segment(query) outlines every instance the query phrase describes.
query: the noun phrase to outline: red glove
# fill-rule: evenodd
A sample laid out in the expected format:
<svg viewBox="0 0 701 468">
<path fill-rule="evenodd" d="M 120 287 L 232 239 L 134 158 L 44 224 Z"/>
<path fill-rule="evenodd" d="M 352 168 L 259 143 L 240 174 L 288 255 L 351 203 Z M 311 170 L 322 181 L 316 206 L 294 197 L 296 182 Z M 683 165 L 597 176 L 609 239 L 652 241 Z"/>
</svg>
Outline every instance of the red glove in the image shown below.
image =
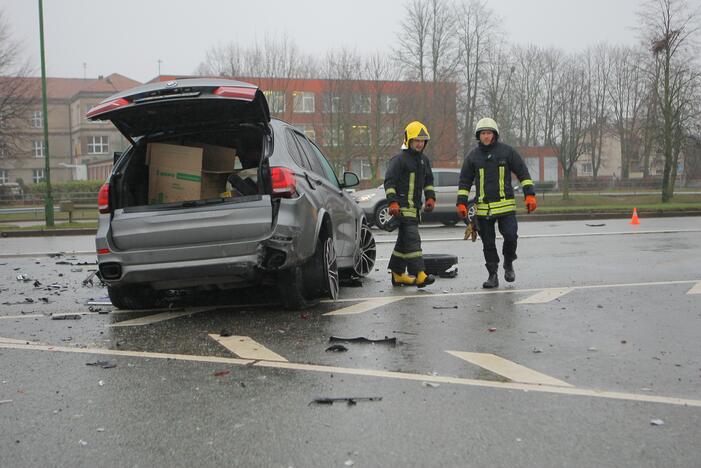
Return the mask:
<svg viewBox="0 0 701 468">
<path fill-rule="evenodd" d="M 428 213 L 432 211 L 435 207 L 435 200 L 432 198 L 428 198 L 425 203 L 424 207 L 424 211 Z"/>
<path fill-rule="evenodd" d="M 526 195 L 525 199 L 525 203 L 528 214 L 536 210 L 537 206 L 536 198 L 535 195 Z"/>
<path fill-rule="evenodd" d="M 458 204 L 456 207 L 456 211 L 459 217 L 459 218 L 463 219 L 467 217 L 468 209 L 467 211 L 467 206 L 464 204 Z"/>
<path fill-rule="evenodd" d="M 391 202 L 389 205 L 389 214 L 392 216 L 399 216 L 400 214 L 400 206 L 398 202 Z"/>
</svg>

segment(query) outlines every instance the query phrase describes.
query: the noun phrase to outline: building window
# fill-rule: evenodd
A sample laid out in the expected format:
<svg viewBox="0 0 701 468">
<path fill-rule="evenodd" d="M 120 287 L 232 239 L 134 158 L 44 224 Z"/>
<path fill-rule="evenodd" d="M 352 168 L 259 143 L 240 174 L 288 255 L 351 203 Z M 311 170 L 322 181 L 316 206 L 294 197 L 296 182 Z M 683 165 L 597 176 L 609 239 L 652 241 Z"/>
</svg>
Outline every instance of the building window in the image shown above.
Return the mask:
<svg viewBox="0 0 701 468">
<path fill-rule="evenodd" d="M 351 144 L 354 146 L 364 146 L 366 147 L 370 145 L 370 134 L 369 127 L 364 125 L 354 125 L 351 129 Z"/>
<path fill-rule="evenodd" d="M 275 91 L 269 90 L 263 92 L 267 100 L 269 107 L 271 113 L 285 113 L 285 95 L 284 91 Z"/>
<path fill-rule="evenodd" d="M 0 169 L 0 184 L 4 184 L 8 183 L 9 179 L 8 175 L 8 171 L 4 169 Z"/>
<path fill-rule="evenodd" d="M 363 159 L 357 160 L 359 159 L 354 159 L 351 164 L 352 170 L 358 175 L 361 180 L 371 180 L 372 176 L 371 166 L 368 160 Z"/>
<path fill-rule="evenodd" d="M 295 91 L 293 94 L 293 111 L 296 113 L 313 113 L 315 110 L 315 96 L 313 92 L 308 92 Z"/>
<path fill-rule="evenodd" d="M 593 175 L 593 170 L 592 163 L 590 162 L 583 162 L 582 161 L 581 166 L 582 175 Z"/>
<path fill-rule="evenodd" d="M 1 141 L 0 142 L 0 159 L 3 159 L 7 157 L 8 150 L 7 149 L 7 145 L 5 142 Z"/>
<path fill-rule="evenodd" d="M 379 142 L 381 146 L 388 146 L 394 144 L 400 144 L 403 140 L 403 136 L 401 132 L 397 131 L 392 127 L 381 127 L 380 130 L 380 142 Z"/>
<path fill-rule="evenodd" d="M 44 156 L 44 141 L 42 140 L 32 140 L 33 150 L 35 158 L 43 158 Z"/>
<path fill-rule="evenodd" d="M 323 113 L 341 113 L 341 96 L 335 96 L 329 93 L 324 95 L 323 104 Z"/>
<path fill-rule="evenodd" d="M 343 130 L 335 126 L 324 128 L 324 141 L 326 146 L 331 147 L 337 147 L 343 145 Z"/>
<path fill-rule="evenodd" d="M 313 125 L 311 124 L 296 124 L 295 127 L 301 132 L 309 139 L 311 140 L 315 140 L 316 138 L 315 130 Z"/>
<path fill-rule="evenodd" d="M 32 172 L 32 179 L 34 183 L 39 183 L 43 181 L 44 181 L 44 169 L 42 168 L 40 169 L 33 169 Z"/>
<path fill-rule="evenodd" d="M 42 111 L 40 110 L 34 110 L 33 112 L 32 110 L 31 121 L 31 127 L 34 128 L 42 128 Z"/>
<path fill-rule="evenodd" d="M 391 95 L 383 95 L 380 99 L 380 109 L 381 113 L 394 114 L 398 113 L 398 97 Z"/>
<path fill-rule="evenodd" d="M 87 139 L 87 154 L 104 154 L 108 153 L 109 147 L 109 136 L 88 136 Z"/>
<path fill-rule="evenodd" d="M 358 114 L 367 114 L 371 112 L 371 100 L 369 95 L 361 94 L 353 94 L 351 97 L 351 113 Z"/>
</svg>

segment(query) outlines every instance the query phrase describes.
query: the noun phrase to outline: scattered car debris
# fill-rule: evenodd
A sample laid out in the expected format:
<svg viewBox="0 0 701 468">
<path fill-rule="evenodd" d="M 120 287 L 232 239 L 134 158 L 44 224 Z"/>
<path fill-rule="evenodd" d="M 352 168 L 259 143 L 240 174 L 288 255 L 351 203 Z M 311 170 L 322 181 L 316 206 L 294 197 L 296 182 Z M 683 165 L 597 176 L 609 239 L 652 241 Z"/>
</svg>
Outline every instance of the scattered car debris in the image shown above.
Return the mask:
<svg viewBox="0 0 701 468">
<path fill-rule="evenodd" d="M 228 370 L 225 370 L 221 371 L 217 371 L 212 374 L 212 375 L 216 377 L 220 377 L 225 376 L 230 374 L 230 371 Z"/>
<path fill-rule="evenodd" d="M 79 320 L 81 319 L 81 315 L 79 314 L 66 313 L 62 314 L 51 314 L 51 319 L 54 320 Z"/>
<path fill-rule="evenodd" d="M 104 380 L 99 380 L 98 383 L 98 385 L 102 387 L 103 385 L 104 387 Z"/>
<path fill-rule="evenodd" d="M 456 309 L 459 307 L 456 305 L 452 305 L 454 306 L 433 306 L 433 309 L 439 310 L 442 309 Z"/>
<path fill-rule="evenodd" d="M 587 350 L 587 351 L 592 352 L 596 352 L 599 350 L 595 347 L 589 347 Z"/>
<path fill-rule="evenodd" d="M 591 227 L 602 227 L 606 225 L 605 223 L 589 224 L 587 222 L 586 226 Z"/>
<path fill-rule="evenodd" d="M 86 305 L 101 306 L 111 306 L 112 304 L 108 296 L 104 296 L 96 299 L 90 298 L 86 304 Z"/>
<path fill-rule="evenodd" d="M 82 439 L 80 439 L 79 442 L 80 445 L 83 446 L 87 446 L 88 444 L 88 442 Z"/>
<path fill-rule="evenodd" d="M 660 419 L 652 419 L 650 422 L 651 425 L 656 426 L 660 426 L 664 425 L 664 421 Z"/>
<path fill-rule="evenodd" d="M 105 284 L 102 280 L 102 278 L 98 270 L 89 270 L 90 272 L 88 276 L 82 281 L 82 285 L 85 286 L 94 286 L 94 283 L 93 278 L 97 278 L 100 284 L 100 286 L 105 286 Z"/>
<path fill-rule="evenodd" d="M 404 334 L 409 335 L 414 335 L 418 336 L 420 334 L 418 333 L 412 332 L 398 331 L 394 331 L 393 329 L 392 333 Z"/>
<path fill-rule="evenodd" d="M 487 329 L 489 330 L 487 331 L 492 332 L 494 332 L 498 329 L 495 327 L 491 327 Z"/>
<path fill-rule="evenodd" d="M 375 343 L 390 344 L 394 345 L 397 341 L 396 337 L 391 338 L 386 336 L 381 339 L 370 339 L 366 337 L 343 337 L 331 336 L 329 339 L 330 342 L 342 342 L 365 343 Z"/>
<path fill-rule="evenodd" d="M 348 351 L 348 348 L 342 345 L 338 344 L 330 346 L 324 351 L 329 352 L 329 351 L 333 352 L 344 352 Z"/>
<path fill-rule="evenodd" d="M 98 361 L 86 363 L 86 365 L 91 366 L 95 366 L 100 367 L 104 369 L 108 369 L 117 367 L 117 364 L 111 361 L 102 361 L 98 360 Z"/>
<path fill-rule="evenodd" d="M 0 400 L 0 404 L 4 404 L 11 403 L 14 401 L 12 400 Z"/>
<path fill-rule="evenodd" d="M 350 406 L 356 405 L 360 401 L 381 401 L 383 397 L 324 397 L 320 398 L 316 398 L 309 404 L 326 405 L 332 405 L 336 402 L 346 402 Z"/>
<path fill-rule="evenodd" d="M 21 274 L 16 276 L 17 281 L 27 282 L 32 280 L 28 274 Z"/>
<path fill-rule="evenodd" d="M 93 306 L 89 306 L 88 310 L 91 312 L 97 313 L 100 314 L 108 314 L 109 312 L 109 310 L 103 310 L 102 308 Z"/>
<path fill-rule="evenodd" d="M 535 353 L 542 353 L 542 349 L 538 348 L 533 348 L 532 352 Z"/>
<path fill-rule="evenodd" d="M 35 280 L 33 284 L 34 287 L 37 288 L 41 286 L 43 284 L 37 280 Z"/>
<path fill-rule="evenodd" d="M 433 388 L 437 388 L 441 385 L 440 384 L 432 382 L 422 382 L 422 386 L 424 387 Z"/>
</svg>

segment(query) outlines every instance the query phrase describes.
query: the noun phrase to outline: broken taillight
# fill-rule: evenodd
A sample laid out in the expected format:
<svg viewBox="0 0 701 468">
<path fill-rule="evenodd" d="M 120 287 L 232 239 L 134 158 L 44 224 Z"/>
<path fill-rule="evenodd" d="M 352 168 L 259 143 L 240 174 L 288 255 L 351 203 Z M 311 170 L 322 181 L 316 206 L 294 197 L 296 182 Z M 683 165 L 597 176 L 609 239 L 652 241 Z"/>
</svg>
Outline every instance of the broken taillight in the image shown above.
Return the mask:
<svg viewBox="0 0 701 468">
<path fill-rule="evenodd" d="M 110 111 L 129 104 L 131 103 L 128 100 L 123 98 L 119 98 L 114 100 L 99 104 L 89 110 L 86 115 L 88 119 L 102 113 Z"/>
<path fill-rule="evenodd" d="M 296 179 L 293 171 L 287 168 L 281 167 L 272 167 L 271 170 L 272 190 L 273 196 L 276 196 L 286 198 L 291 198 L 297 194 L 296 187 Z"/>
<path fill-rule="evenodd" d="M 103 214 L 110 213 L 109 198 L 109 183 L 105 183 L 100 189 L 98 195 L 98 205 L 99 213 Z"/>
<path fill-rule="evenodd" d="M 223 86 L 216 89 L 213 94 L 218 96 L 236 99 L 249 101 L 253 101 L 257 90 L 257 88 L 244 87 L 232 86 Z"/>
</svg>

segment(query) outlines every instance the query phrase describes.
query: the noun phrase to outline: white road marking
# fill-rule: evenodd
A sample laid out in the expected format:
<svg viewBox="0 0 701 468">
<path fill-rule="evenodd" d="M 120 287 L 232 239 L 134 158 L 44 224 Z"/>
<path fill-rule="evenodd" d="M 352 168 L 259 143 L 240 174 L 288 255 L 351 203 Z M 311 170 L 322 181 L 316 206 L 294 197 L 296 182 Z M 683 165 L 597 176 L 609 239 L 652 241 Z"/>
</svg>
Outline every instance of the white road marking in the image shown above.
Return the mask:
<svg viewBox="0 0 701 468">
<path fill-rule="evenodd" d="M 415 299 L 437 298 L 442 297 L 467 296 L 497 294 L 506 294 L 542 291 L 545 288 L 527 288 L 525 289 L 513 289 L 483 290 L 449 293 L 435 292 L 429 289 L 423 290 L 421 294 L 396 296 L 366 297 L 345 298 L 335 300 L 323 300 L 322 303 L 337 303 L 367 301 L 377 299 L 386 299 L 396 297 Z M 572 291 L 583 289 L 597 289 L 612 288 L 635 287 L 643 287 L 669 285 L 676 285 L 696 283 L 700 282 L 701 280 L 697 279 L 691 280 L 684 280 L 649 282 L 609 284 L 574 286 L 569 287 Z"/>
<path fill-rule="evenodd" d="M 31 252 L 27 253 L 15 252 L 17 253 L 0 254 L 0 258 L 23 257 L 49 257 L 48 260 L 58 260 L 58 258 L 50 257 L 58 252 Z M 93 249 L 93 251 L 79 251 L 61 252 L 64 256 L 85 255 L 96 255 L 96 253 Z"/>
<path fill-rule="evenodd" d="M 360 314 L 379 307 L 402 300 L 406 297 L 401 297 L 393 296 L 395 297 L 380 298 L 367 300 L 354 305 L 323 314 L 324 316 L 345 315 Z"/>
<path fill-rule="evenodd" d="M 526 298 L 522 300 L 515 302 L 515 304 L 531 304 L 546 303 L 554 300 L 565 295 L 574 289 L 567 287 L 569 288 L 549 288 L 542 291 Z"/>
<path fill-rule="evenodd" d="M 461 378 L 376 370 L 346 368 L 284 362 L 264 361 L 258 361 L 210 356 L 201 356 L 116 350 L 93 348 L 75 348 L 40 345 L 27 345 L 4 343 L 0 343 L 0 349 L 9 349 L 118 356 L 139 357 L 157 359 L 165 359 L 195 362 L 210 362 L 235 365 L 253 365 L 257 367 L 287 369 L 301 371 L 323 372 L 331 374 L 340 374 L 387 378 L 420 382 L 430 382 L 471 386 L 485 388 L 492 388 L 504 390 L 519 390 L 527 392 L 547 393 L 565 395 L 664 404 L 701 408 L 701 400 L 619 392 L 614 392 L 583 388 L 498 382 Z"/>
<path fill-rule="evenodd" d="M 39 343 L 35 341 L 25 340 L 20 340 L 2 337 L 0 337 L 0 343 L 13 344 L 24 344 L 22 345 L 31 344 L 37 344 Z"/>
<path fill-rule="evenodd" d="M 571 384 L 533 370 L 493 354 L 455 351 L 446 351 L 447 353 L 509 379 L 514 382 L 528 384 L 573 387 Z"/>
<path fill-rule="evenodd" d="M 272 361 L 289 362 L 285 358 L 275 353 L 269 349 L 250 338 L 246 336 L 233 336 L 223 337 L 217 334 L 209 334 L 208 336 L 240 358 L 245 359 Z"/>
<path fill-rule="evenodd" d="M 146 316 L 130 320 L 121 321 L 116 323 L 109 324 L 108 327 L 119 327 L 138 326 L 142 326 L 182 317 L 216 309 L 216 307 L 201 307 L 197 308 L 191 308 L 178 312 L 165 312 Z"/>
<path fill-rule="evenodd" d="M 614 235 L 642 235 L 661 234 L 684 233 L 690 233 L 701 232 L 701 229 L 682 229 L 678 230 L 674 230 L 626 231 L 602 232 L 561 233 L 559 234 L 539 234 L 523 235 L 519 234 L 519 239 L 540 238 L 575 237 L 609 236 Z M 464 241 L 464 237 L 431 238 L 422 238 L 420 242 Z M 397 238 L 392 238 L 387 240 L 376 238 L 376 244 L 382 244 L 395 243 Z M 497 234 L 497 240 L 503 237 Z"/>
<path fill-rule="evenodd" d="M 687 293 L 689 295 L 701 294 L 701 281 L 697 283 L 696 284 L 696 285 L 690 289 Z"/>
<path fill-rule="evenodd" d="M 2 316 L 1 315 L 0 320 L 19 319 L 29 318 L 33 318 L 46 317 L 42 314 L 24 314 L 26 315 L 6 316 Z"/>
</svg>

